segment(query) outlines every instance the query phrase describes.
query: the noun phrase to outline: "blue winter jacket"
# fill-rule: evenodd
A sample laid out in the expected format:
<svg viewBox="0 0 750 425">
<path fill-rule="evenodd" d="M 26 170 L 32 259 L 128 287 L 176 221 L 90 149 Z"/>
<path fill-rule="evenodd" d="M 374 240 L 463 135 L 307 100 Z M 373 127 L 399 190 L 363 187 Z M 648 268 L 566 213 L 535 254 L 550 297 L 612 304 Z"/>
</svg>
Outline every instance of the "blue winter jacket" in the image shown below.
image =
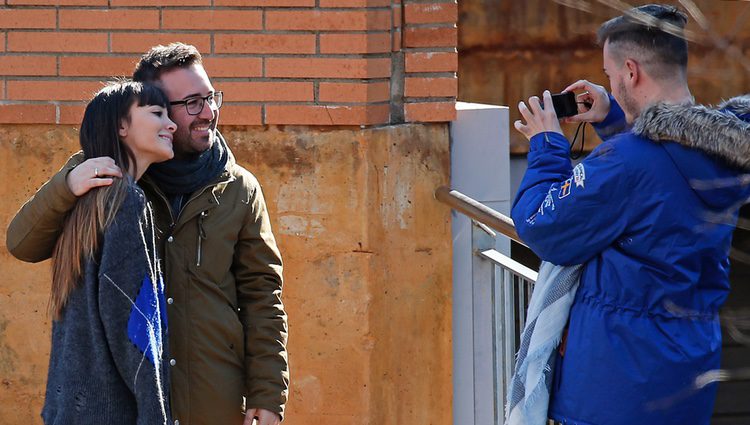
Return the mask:
<svg viewBox="0 0 750 425">
<path fill-rule="evenodd" d="M 584 264 L 581 282 L 572 307 L 564 356 L 558 356 L 550 406 L 550 417 L 565 424 L 596 425 L 709 424 L 717 385 L 702 383 L 701 374 L 720 367 L 721 334 L 718 313 L 729 292 L 728 254 L 738 209 L 750 196 L 748 176 L 741 171 L 750 169 L 750 96 L 735 98 L 716 109 L 694 106 L 658 104 L 644 111 L 631 130 L 625 128 L 624 115 L 615 102 L 607 119 L 596 127 L 604 142 L 574 168 L 569 158 L 569 142 L 558 133 L 540 133 L 531 139 L 527 170 L 511 211 L 519 235 L 543 260 L 562 265 Z"/>
</svg>

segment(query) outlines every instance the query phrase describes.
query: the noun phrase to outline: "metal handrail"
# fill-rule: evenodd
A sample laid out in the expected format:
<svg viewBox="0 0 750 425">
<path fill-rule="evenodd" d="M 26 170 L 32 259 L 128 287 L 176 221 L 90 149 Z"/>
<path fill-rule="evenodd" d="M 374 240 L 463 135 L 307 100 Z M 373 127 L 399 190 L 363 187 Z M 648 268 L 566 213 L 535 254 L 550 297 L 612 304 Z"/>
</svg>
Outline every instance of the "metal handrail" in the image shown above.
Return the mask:
<svg viewBox="0 0 750 425">
<path fill-rule="evenodd" d="M 510 238 L 520 244 L 526 246 L 521 240 L 517 233 L 512 219 L 460 192 L 456 190 L 452 190 L 446 186 L 439 186 L 435 192 L 435 198 L 439 201 L 446 204 L 452 208 L 479 222 L 484 224 Z"/>
</svg>

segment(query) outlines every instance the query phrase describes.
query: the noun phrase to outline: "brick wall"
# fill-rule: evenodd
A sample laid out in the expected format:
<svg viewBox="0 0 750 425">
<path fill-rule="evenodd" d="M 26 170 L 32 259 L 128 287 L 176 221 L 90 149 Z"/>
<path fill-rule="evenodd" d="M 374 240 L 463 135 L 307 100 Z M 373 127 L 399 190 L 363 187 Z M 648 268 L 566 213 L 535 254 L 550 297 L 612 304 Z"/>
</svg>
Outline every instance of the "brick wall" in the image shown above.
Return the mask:
<svg viewBox="0 0 750 425">
<path fill-rule="evenodd" d="M 193 44 L 204 54 L 204 63 L 215 87 L 226 92 L 221 123 L 239 125 L 293 124 L 298 125 L 374 125 L 404 122 L 437 122 L 453 120 L 457 88 L 457 6 L 454 0 L 431 0 L 401 4 L 401 0 L 4 0 L 0 8 L 0 124 L 79 124 L 85 102 L 110 76 L 129 76 L 140 55 L 152 45 L 177 41 Z"/>
</svg>

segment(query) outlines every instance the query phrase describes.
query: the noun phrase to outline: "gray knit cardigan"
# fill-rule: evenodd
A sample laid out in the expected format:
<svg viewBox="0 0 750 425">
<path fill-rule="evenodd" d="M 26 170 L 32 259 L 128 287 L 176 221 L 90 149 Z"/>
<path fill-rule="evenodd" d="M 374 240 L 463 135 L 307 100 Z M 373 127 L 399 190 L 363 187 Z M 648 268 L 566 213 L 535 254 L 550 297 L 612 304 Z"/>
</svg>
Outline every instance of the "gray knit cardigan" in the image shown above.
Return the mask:
<svg viewBox="0 0 750 425">
<path fill-rule="evenodd" d="M 155 425 L 170 422 L 168 399 L 166 316 L 162 275 L 156 253 L 152 212 L 143 193 L 135 183 L 130 183 L 126 197 L 113 222 L 104 232 L 98 254 L 85 264 L 85 273 L 70 297 L 59 321 L 53 323 L 51 353 L 45 402 L 42 415 L 45 424 L 76 425 L 100 424 Z"/>
</svg>

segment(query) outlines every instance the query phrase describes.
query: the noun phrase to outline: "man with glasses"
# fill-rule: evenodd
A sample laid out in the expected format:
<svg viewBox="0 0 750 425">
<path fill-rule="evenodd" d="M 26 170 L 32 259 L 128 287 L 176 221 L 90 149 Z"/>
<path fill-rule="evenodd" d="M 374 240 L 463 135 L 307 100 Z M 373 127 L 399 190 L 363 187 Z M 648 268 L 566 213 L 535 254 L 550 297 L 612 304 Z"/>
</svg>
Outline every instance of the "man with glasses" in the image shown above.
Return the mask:
<svg viewBox="0 0 750 425">
<path fill-rule="evenodd" d="M 134 71 L 133 80 L 156 84 L 164 90 L 170 100 L 170 117 L 178 126 L 173 138 L 174 159 L 151 166 L 139 183 L 154 207 L 165 269 L 169 327 L 171 409 L 175 425 L 251 425 L 256 417 L 258 425 L 277 425 L 281 420 L 288 394 L 289 377 L 286 351 L 287 323 L 282 300 L 282 261 L 276 245 L 261 188 L 253 175 L 236 163 L 217 127 L 223 95 L 214 89 L 203 67 L 200 53 L 193 46 L 176 43 L 166 46 L 156 46 L 144 55 Z M 110 158 L 93 158 L 82 162 L 83 156 L 79 152 L 23 206 L 7 230 L 8 251 L 21 260 L 35 262 L 49 258 L 60 231 L 64 216 L 75 204 L 77 197 L 95 187 L 111 184 L 113 178 L 123 176 Z"/>
</svg>

